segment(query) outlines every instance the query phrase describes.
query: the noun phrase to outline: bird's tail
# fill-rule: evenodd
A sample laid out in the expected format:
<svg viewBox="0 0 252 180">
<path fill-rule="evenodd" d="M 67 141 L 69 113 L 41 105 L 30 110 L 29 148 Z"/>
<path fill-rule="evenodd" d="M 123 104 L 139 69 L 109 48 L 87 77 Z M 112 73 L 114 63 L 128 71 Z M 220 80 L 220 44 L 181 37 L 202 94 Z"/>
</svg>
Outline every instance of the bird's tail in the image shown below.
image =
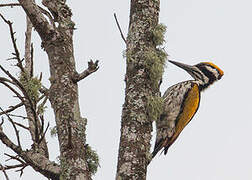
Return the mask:
<svg viewBox="0 0 252 180">
<path fill-rule="evenodd" d="M 152 153 L 152 158 L 154 158 L 159 151 L 163 148 L 163 146 L 165 139 L 161 138 L 163 139 L 160 139 L 157 143 L 156 141 L 154 149 Z"/>
</svg>

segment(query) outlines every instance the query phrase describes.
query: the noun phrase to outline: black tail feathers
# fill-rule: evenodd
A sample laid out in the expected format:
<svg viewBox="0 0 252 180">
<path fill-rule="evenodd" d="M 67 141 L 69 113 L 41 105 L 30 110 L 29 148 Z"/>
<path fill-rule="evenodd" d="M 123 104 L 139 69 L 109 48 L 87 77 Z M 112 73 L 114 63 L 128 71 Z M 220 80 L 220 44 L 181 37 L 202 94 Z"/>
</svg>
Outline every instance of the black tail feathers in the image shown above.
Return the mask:
<svg viewBox="0 0 252 180">
<path fill-rule="evenodd" d="M 159 141 L 155 143 L 155 145 L 154 149 L 152 153 L 152 158 L 154 158 L 159 151 L 163 148 L 163 145 L 164 139 L 160 139 Z"/>
</svg>

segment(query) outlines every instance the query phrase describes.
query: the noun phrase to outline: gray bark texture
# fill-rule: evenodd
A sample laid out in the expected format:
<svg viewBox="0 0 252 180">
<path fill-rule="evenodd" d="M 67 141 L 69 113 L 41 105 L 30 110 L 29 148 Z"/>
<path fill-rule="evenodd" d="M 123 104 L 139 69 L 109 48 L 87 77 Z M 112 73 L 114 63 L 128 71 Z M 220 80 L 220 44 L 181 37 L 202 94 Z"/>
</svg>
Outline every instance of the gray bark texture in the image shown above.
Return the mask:
<svg viewBox="0 0 252 180">
<path fill-rule="evenodd" d="M 35 170 L 39 172 L 49 179 L 58 180 L 90 180 L 92 175 L 96 170 L 89 168 L 90 157 L 95 158 L 94 162 L 99 160 L 86 143 L 86 126 L 87 120 L 81 117 L 78 96 L 78 82 L 94 72 L 98 70 L 98 61 L 93 62 L 92 60 L 88 62 L 88 68 L 79 74 L 76 71 L 73 49 L 73 39 L 74 23 L 71 19 L 72 13 L 65 1 L 42 0 L 42 4 L 48 9 L 46 10 L 38 6 L 34 0 L 18 0 L 19 4 L 6 4 L 6 6 L 22 6 L 27 16 L 27 25 L 25 45 L 25 62 L 22 62 L 15 41 L 14 35 L 10 21 L 6 20 L 3 15 L 0 14 L 1 19 L 5 21 L 9 26 L 13 44 L 15 51 L 14 55 L 17 62 L 17 66 L 21 69 L 20 77 L 16 78 L 0 65 L 0 69 L 9 77 L 7 78 L 0 77 L 0 83 L 4 85 L 12 91 L 18 97 L 21 102 L 17 105 L 10 108 L 5 111 L 1 109 L 0 115 L 6 115 L 13 126 L 17 137 L 18 144 L 13 143 L 7 136 L 2 128 L 3 120 L 0 124 L 0 138 L 1 142 L 14 151 L 17 156 L 8 155 L 10 158 L 20 162 L 18 165 L 5 167 L 0 164 L 0 170 L 5 171 L 9 169 L 20 168 L 21 176 L 25 167 L 30 166 Z M 49 90 L 41 85 L 41 78 L 37 79 L 33 77 L 33 48 L 31 42 L 31 32 L 33 26 L 42 40 L 42 47 L 48 55 L 50 70 L 50 80 L 51 84 Z M 44 129 L 44 125 L 43 108 L 48 98 L 54 111 L 60 150 L 60 157 L 59 155 L 60 165 L 49 160 L 49 156 L 47 144 L 44 136 L 50 124 Z M 31 149 L 27 150 L 22 149 L 18 130 L 16 125 L 29 131 L 33 142 Z M 21 123 L 17 123 L 10 117 L 9 113 L 22 106 L 24 106 L 28 123 L 28 128 Z"/>
<path fill-rule="evenodd" d="M 50 10 L 54 20 L 60 24 L 56 27 L 50 24 L 45 18 L 37 5 L 31 0 L 19 0 L 19 1 L 36 30 L 39 34 L 42 40 L 42 45 L 46 52 L 49 60 L 51 77 L 50 78 L 51 86 L 49 90 L 49 99 L 55 114 L 55 118 L 60 149 L 60 159 L 61 173 L 60 175 L 61 179 L 71 179 L 75 180 L 80 179 L 91 179 L 91 175 L 89 172 L 85 155 L 85 147 L 86 137 L 85 135 L 86 119 L 82 118 L 81 119 L 78 98 L 78 84 L 72 80 L 76 73 L 73 51 L 73 43 L 72 39 L 73 35 L 74 24 L 71 20 L 72 13 L 70 9 L 65 3 L 65 2 L 45 0 L 41 2 Z"/>
<path fill-rule="evenodd" d="M 86 143 L 86 129 L 87 119 L 81 117 L 79 104 L 78 89 L 78 82 L 98 70 L 98 61 L 88 61 L 88 68 L 80 73 L 76 72 L 73 44 L 74 23 L 71 19 L 72 13 L 65 0 L 42 0 L 42 4 L 48 9 L 44 9 L 36 4 L 35 0 L 18 0 L 19 3 L 6 4 L 2 6 L 21 6 L 27 15 L 27 24 L 24 62 L 20 57 L 11 23 L 0 12 L 0 17 L 9 27 L 14 50 L 14 59 L 18 61 L 16 65 L 20 70 L 20 77 L 17 78 L 0 65 L 0 69 L 7 77 L 0 77 L 0 83 L 9 89 L 20 100 L 19 104 L 12 106 L 5 110 L 0 107 L 0 116 L 4 116 L 12 124 L 17 140 L 17 145 L 7 136 L 2 126 L 4 121 L 0 121 L 0 140 L 16 154 L 7 156 L 11 159 L 19 162 L 16 166 L 0 165 L 0 169 L 7 176 L 6 170 L 19 168 L 21 175 L 25 167 L 29 166 L 49 179 L 56 180 L 91 180 L 91 176 L 96 172 L 98 164 L 98 157 Z M 160 0 L 131 0 L 129 31 L 125 42 L 127 46 L 126 53 L 127 67 L 125 79 L 126 84 L 125 101 L 122 112 L 121 131 L 116 178 L 118 180 L 145 180 L 148 165 L 151 160 L 150 146 L 152 127 L 152 122 L 160 116 L 162 108 L 162 100 L 159 94 L 159 88 L 167 55 L 162 48 L 165 26 L 158 24 Z M 45 88 L 41 83 L 41 78 L 33 77 L 33 47 L 31 43 L 31 37 L 32 27 L 36 30 L 42 41 L 42 48 L 47 52 L 50 69 L 50 88 Z M 56 130 L 60 149 L 59 164 L 49 160 L 49 154 L 45 136 L 49 126 L 45 127 L 43 107 L 48 99 L 55 114 Z M 19 135 L 19 128 L 29 131 L 33 143 L 30 149 L 24 150 Z M 28 127 L 12 119 L 10 113 L 23 106 L 26 114 L 23 120 L 28 122 Z"/>
<path fill-rule="evenodd" d="M 148 110 L 148 98 L 155 96 L 158 92 L 158 88 L 153 83 L 150 70 L 152 65 L 147 63 L 149 58 L 145 55 L 152 50 L 155 51 L 156 45 L 153 39 L 153 31 L 158 24 L 159 14 L 159 7 L 160 3 L 159 0 L 131 0 L 129 30 L 126 42 L 127 46 L 126 53 L 127 63 L 127 67 L 125 80 L 126 84 L 125 97 L 125 101 L 122 112 L 121 128 L 121 132 L 116 179 L 121 180 L 131 179 L 134 180 L 145 180 L 146 178 L 147 166 L 151 158 L 150 151 L 150 144 L 152 128 L 152 120 Z"/>
</svg>

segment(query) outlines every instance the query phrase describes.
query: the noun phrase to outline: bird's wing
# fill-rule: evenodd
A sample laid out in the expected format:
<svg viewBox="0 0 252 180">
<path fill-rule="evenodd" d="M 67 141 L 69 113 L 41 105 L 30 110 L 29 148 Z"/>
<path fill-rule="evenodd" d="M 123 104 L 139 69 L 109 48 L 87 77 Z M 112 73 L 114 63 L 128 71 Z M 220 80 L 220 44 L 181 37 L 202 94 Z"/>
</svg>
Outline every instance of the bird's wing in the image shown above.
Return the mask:
<svg viewBox="0 0 252 180">
<path fill-rule="evenodd" d="M 165 105 L 164 113 L 156 123 L 157 133 L 156 141 L 153 153 L 152 154 L 153 158 L 164 146 L 166 154 L 169 147 L 176 139 L 180 133 L 196 112 L 198 108 L 200 96 L 199 92 L 198 85 L 190 81 L 186 81 L 175 85 L 169 88 L 165 93 L 163 97 Z"/>
<path fill-rule="evenodd" d="M 174 142 L 187 124 L 189 123 L 197 111 L 199 106 L 200 100 L 200 93 L 199 88 L 197 84 L 194 84 L 190 90 L 188 92 L 186 97 L 185 97 L 183 102 L 182 105 L 180 113 L 177 119 L 176 118 L 175 132 L 171 138 L 168 139 L 164 145 L 165 149 L 164 148 L 164 153 L 166 154 L 168 149 L 170 146 L 170 145 L 174 143 Z"/>
</svg>

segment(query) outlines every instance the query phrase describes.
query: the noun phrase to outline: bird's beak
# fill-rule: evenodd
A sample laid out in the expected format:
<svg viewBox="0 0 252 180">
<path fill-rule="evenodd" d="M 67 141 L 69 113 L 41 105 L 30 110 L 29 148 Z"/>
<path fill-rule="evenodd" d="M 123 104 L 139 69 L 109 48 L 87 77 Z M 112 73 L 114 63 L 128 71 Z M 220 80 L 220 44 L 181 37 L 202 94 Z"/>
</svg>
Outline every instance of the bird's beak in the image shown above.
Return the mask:
<svg viewBox="0 0 252 180">
<path fill-rule="evenodd" d="M 193 70 L 193 66 L 178 62 L 169 60 L 169 62 L 170 62 L 175 65 L 185 70 L 190 74 L 191 74 Z"/>
</svg>

